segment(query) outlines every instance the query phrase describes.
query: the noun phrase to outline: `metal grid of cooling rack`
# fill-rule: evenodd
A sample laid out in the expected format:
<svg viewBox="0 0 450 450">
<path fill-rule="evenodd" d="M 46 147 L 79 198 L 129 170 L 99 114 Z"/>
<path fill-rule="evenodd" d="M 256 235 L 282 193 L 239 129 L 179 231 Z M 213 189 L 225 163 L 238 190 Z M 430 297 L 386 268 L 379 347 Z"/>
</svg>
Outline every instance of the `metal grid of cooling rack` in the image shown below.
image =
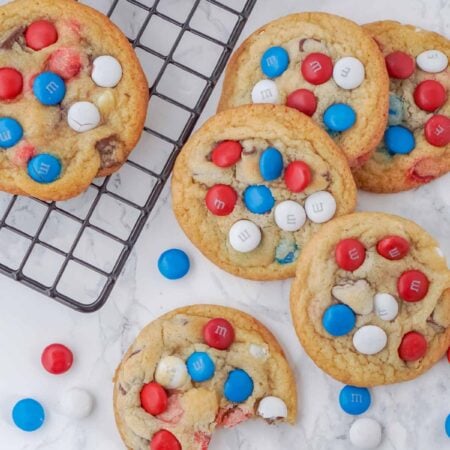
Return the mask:
<svg viewBox="0 0 450 450">
<path fill-rule="evenodd" d="M 125 32 L 136 51 L 152 85 L 148 119 L 139 145 L 119 172 L 109 177 L 96 180 L 82 196 L 65 202 L 47 202 L 0 193 L 0 272 L 80 312 L 91 312 L 99 309 L 106 301 L 170 174 L 177 154 L 191 133 L 222 72 L 256 0 L 112 0 L 107 14 Z"/>
</svg>

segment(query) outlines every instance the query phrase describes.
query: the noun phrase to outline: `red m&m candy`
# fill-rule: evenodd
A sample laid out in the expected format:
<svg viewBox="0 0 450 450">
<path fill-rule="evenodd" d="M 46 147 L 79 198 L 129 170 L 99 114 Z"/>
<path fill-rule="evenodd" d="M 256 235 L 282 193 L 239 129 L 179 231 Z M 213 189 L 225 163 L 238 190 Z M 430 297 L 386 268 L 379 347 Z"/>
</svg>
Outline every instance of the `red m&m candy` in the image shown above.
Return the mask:
<svg viewBox="0 0 450 450">
<path fill-rule="evenodd" d="M 426 140 L 432 145 L 439 147 L 444 147 L 450 143 L 450 118 L 446 116 L 442 115 L 434 115 L 427 121 L 424 128 L 425 136 Z"/>
<path fill-rule="evenodd" d="M 22 92 L 23 86 L 23 78 L 20 72 L 13 68 L 0 68 L 0 100 L 11 100 L 15 98 Z"/>
<path fill-rule="evenodd" d="M 309 116 L 312 116 L 316 110 L 317 106 L 317 100 L 314 94 L 310 90 L 304 89 L 298 89 L 289 94 L 286 102 L 286 106 L 296 109 L 301 112 Z"/>
<path fill-rule="evenodd" d="M 420 108 L 425 111 L 430 112 L 434 111 L 439 108 L 445 103 L 446 99 L 446 93 L 445 89 L 442 84 L 437 81 L 433 80 L 426 80 L 417 85 L 414 92 L 414 98 L 416 105 Z"/>
<path fill-rule="evenodd" d="M 415 62 L 414 58 L 410 55 L 404 52 L 396 51 L 386 56 L 385 60 L 387 69 L 390 77 L 398 79 L 406 79 L 414 73 L 415 69 Z"/>
<path fill-rule="evenodd" d="M 348 238 L 340 241 L 337 245 L 335 251 L 335 258 L 337 263 L 339 267 L 347 271 L 353 271 L 360 267 L 363 263 L 365 259 L 365 248 L 363 244 L 358 240 L 353 238 Z"/>
<path fill-rule="evenodd" d="M 450 346 L 449 349 L 447 351 L 447 359 L 450 364 Z"/>
<path fill-rule="evenodd" d="M 420 333 L 413 331 L 404 335 L 402 339 L 401 343 L 398 349 L 398 353 L 401 359 L 408 362 L 416 361 L 423 357 L 427 350 L 427 342 L 424 336 Z"/>
<path fill-rule="evenodd" d="M 235 141 L 227 140 L 229 141 L 224 141 L 217 145 L 212 152 L 211 158 L 214 164 L 220 167 L 224 167 L 224 168 L 232 166 L 240 160 L 242 151 L 242 147 L 239 142 Z"/>
<path fill-rule="evenodd" d="M 207 207 L 209 211 L 215 215 L 221 216 L 225 216 L 230 214 L 233 210 L 237 201 L 237 194 L 235 190 L 230 186 L 222 184 L 217 184 L 210 188 L 207 193 L 205 198 L 205 202 Z"/>
<path fill-rule="evenodd" d="M 163 413 L 167 409 L 168 399 L 167 394 L 165 390 L 161 385 L 156 382 L 151 382 L 144 385 L 140 393 L 140 399 L 142 408 L 147 412 L 152 415 L 157 415 Z"/>
<path fill-rule="evenodd" d="M 427 278 L 424 273 L 418 270 L 409 270 L 402 273 L 398 280 L 397 284 L 397 288 L 400 298 L 408 302 L 416 302 L 422 300 L 428 292 L 429 282 Z"/>
<path fill-rule="evenodd" d="M 378 242 L 377 247 L 377 252 L 382 256 L 387 259 L 392 260 L 398 260 L 403 258 L 408 253 L 410 246 L 408 241 L 402 237 L 398 236 L 387 236 Z"/>
<path fill-rule="evenodd" d="M 39 20 L 29 25 L 25 32 L 25 37 L 26 45 L 34 50 L 40 50 L 53 44 L 57 41 L 58 37 L 57 31 L 54 25 L 50 22 L 46 20 Z"/>
<path fill-rule="evenodd" d="M 64 79 L 68 80 L 76 76 L 80 72 L 81 68 L 81 58 L 80 54 L 77 50 L 70 48 L 61 48 L 52 53 L 48 61 L 48 69 L 52 72 L 56 73 Z"/>
<path fill-rule="evenodd" d="M 284 174 L 285 182 L 287 187 L 291 192 L 298 193 L 303 191 L 310 184 L 311 180 L 311 172 L 309 166 L 305 162 L 301 161 L 292 161 L 287 167 Z"/>
<path fill-rule="evenodd" d="M 205 326 L 203 330 L 203 336 L 205 341 L 209 346 L 220 350 L 224 350 L 230 347 L 234 340 L 235 335 L 233 327 L 230 322 L 225 319 L 221 318 L 216 318 L 209 321 Z"/>
<path fill-rule="evenodd" d="M 56 343 L 50 345 L 45 348 L 42 354 L 41 358 L 41 362 L 43 366 L 49 373 L 56 374 L 61 374 L 67 372 L 71 367 L 73 363 L 73 355 L 70 349 L 65 346 L 61 344 Z"/>
<path fill-rule="evenodd" d="M 150 445 L 150 450 L 182 450 L 182 446 L 176 437 L 172 433 L 167 430 L 163 429 L 154 434 L 151 440 Z"/>
<path fill-rule="evenodd" d="M 330 57 L 322 53 L 311 53 L 306 57 L 302 63 L 301 67 L 301 71 L 303 76 L 306 80 L 312 84 L 316 85 L 323 84 L 331 78 L 333 71 L 333 65 L 332 61 Z"/>
</svg>

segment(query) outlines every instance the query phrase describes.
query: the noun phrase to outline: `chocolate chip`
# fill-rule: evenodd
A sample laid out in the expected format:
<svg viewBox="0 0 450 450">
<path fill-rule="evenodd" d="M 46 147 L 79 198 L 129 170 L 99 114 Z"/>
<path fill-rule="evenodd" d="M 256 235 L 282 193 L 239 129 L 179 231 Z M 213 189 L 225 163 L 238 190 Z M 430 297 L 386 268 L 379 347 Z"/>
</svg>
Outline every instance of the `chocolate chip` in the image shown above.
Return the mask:
<svg viewBox="0 0 450 450">
<path fill-rule="evenodd" d="M 120 142 L 116 134 L 107 137 L 102 139 L 97 142 L 95 146 L 96 150 L 99 151 L 101 159 L 101 168 L 107 168 L 112 166 L 117 163 L 116 152 L 119 146 Z"/>
<path fill-rule="evenodd" d="M 304 51 L 304 45 L 307 40 L 312 40 L 316 42 L 320 42 L 320 40 L 313 38 L 304 38 L 299 41 L 299 51 Z"/>
<path fill-rule="evenodd" d="M 12 49 L 13 45 L 17 42 L 22 45 L 24 41 L 23 38 L 23 34 L 26 28 L 22 26 L 17 28 L 0 44 L 0 48 L 6 50 L 8 50 Z"/>
</svg>

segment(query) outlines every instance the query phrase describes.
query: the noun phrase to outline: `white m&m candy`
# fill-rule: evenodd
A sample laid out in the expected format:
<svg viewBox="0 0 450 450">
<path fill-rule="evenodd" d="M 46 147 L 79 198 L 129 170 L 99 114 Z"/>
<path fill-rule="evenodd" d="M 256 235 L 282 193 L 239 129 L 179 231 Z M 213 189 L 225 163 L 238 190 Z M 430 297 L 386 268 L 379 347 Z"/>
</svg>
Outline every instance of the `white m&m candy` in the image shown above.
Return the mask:
<svg viewBox="0 0 450 450">
<path fill-rule="evenodd" d="M 251 95 L 253 103 L 270 103 L 274 104 L 279 102 L 279 92 L 277 86 L 275 82 L 271 80 L 262 80 L 257 82 L 253 88 Z"/>
<path fill-rule="evenodd" d="M 95 128 L 99 125 L 101 118 L 100 112 L 94 103 L 83 101 L 72 104 L 68 112 L 68 123 L 71 128 L 77 132 L 81 133 L 84 132 L 89 131 Z"/>
<path fill-rule="evenodd" d="M 428 50 L 419 54 L 416 59 L 417 64 L 419 68 L 426 72 L 431 73 L 436 73 L 441 72 L 447 68 L 448 62 L 448 57 L 442 52 L 438 50 Z"/>
<path fill-rule="evenodd" d="M 349 431 L 349 437 L 352 445 L 359 449 L 374 449 L 378 447 L 381 442 L 382 438 L 382 431 L 381 427 L 379 423 L 373 419 L 367 418 L 362 418 L 355 421 L 352 425 Z"/>
<path fill-rule="evenodd" d="M 115 87 L 119 83 L 121 79 L 123 74 L 121 65 L 117 59 L 111 56 L 107 55 L 103 55 L 96 58 L 93 62 L 93 67 L 91 77 L 96 84 L 101 87 L 110 88 Z"/>
<path fill-rule="evenodd" d="M 365 71 L 364 66 L 359 59 L 352 57 L 343 57 L 336 62 L 334 66 L 333 73 L 333 78 L 337 85 L 342 88 L 348 90 L 354 89 L 361 85 L 364 80 L 365 76 Z"/>
<path fill-rule="evenodd" d="M 189 378 L 187 368 L 185 362 L 181 358 L 174 356 L 167 356 L 162 358 L 159 362 L 155 372 L 155 380 L 164 387 L 168 389 L 176 389 L 182 386 L 187 382 Z"/>
<path fill-rule="evenodd" d="M 304 224 L 306 220 L 306 214 L 304 208 L 300 204 L 296 202 L 291 200 L 287 200 L 280 203 L 276 206 L 274 213 L 274 217 L 275 221 L 279 228 L 285 231 L 296 231 L 300 229 Z"/>
<path fill-rule="evenodd" d="M 374 305 L 377 316 L 386 321 L 390 321 L 395 319 L 398 313 L 399 306 L 395 298 L 391 295 L 387 293 L 377 293 L 374 297 Z"/>
<path fill-rule="evenodd" d="M 314 193 L 307 198 L 305 204 L 305 210 L 308 217 L 312 222 L 317 223 L 322 223 L 326 222 L 331 219 L 334 215 L 336 211 L 336 202 L 333 196 L 329 192 L 325 191 L 320 191 L 315 193 Z"/>
<path fill-rule="evenodd" d="M 387 343 L 387 336 L 384 330 L 377 326 L 373 325 L 367 325 L 362 327 L 354 334 L 353 339 L 353 344 L 358 352 L 367 355 L 373 355 L 383 350 Z"/>
<path fill-rule="evenodd" d="M 59 408 L 61 413 L 71 418 L 79 419 L 87 417 L 92 411 L 94 404 L 93 398 L 91 394 L 85 390 L 80 388 L 71 388 L 63 393 L 59 403 Z"/>
<path fill-rule="evenodd" d="M 248 220 L 240 220 L 235 223 L 231 226 L 229 233 L 229 242 L 233 249 L 239 252 L 244 253 L 250 252 L 257 248 L 260 243 L 262 238 L 260 229 L 257 225 L 252 222 Z"/>
<path fill-rule="evenodd" d="M 267 419 L 271 419 L 286 418 L 288 414 L 287 406 L 283 400 L 277 397 L 273 396 L 269 396 L 262 399 L 259 404 L 257 412 L 262 418 Z"/>
</svg>

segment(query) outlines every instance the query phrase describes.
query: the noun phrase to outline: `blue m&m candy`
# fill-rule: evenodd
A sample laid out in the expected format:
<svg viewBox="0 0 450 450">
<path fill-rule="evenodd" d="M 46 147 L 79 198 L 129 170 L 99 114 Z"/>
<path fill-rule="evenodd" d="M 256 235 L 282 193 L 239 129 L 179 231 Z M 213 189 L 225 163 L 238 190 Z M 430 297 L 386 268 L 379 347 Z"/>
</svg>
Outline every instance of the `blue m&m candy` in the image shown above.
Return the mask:
<svg viewBox="0 0 450 450">
<path fill-rule="evenodd" d="M 231 402 L 238 403 L 244 402 L 252 395 L 254 387 L 253 380 L 244 370 L 240 369 L 235 369 L 229 373 L 224 385 L 224 392 L 225 398 Z"/>
<path fill-rule="evenodd" d="M 384 138 L 385 145 L 389 152 L 393 154 L 409 154 L 415 147 L 415 139 L 413 134 L 408 128 L 401 126 L 397 125 L 395 126 L 389 126 L 385 133 Z"/>
<path fill-rule="evenodd" d="M 0 148 L 8 148 L 13 146 L 20 141 L 23 136 L 23 131 L 22 127 L 18 121 L 12 118 L 8 117 L 0 118 Z"/>
<path fill-rule="evenodd" d="M 449 414 L 446 419 L 445 424 L 445 430 L 448 437 L 450 438 L 450 414 Z"/>
<path fill-rule="evenodd" d="M 215 365 L 211 357 L 205 352 L 195 352 L 191 354 L 186 363 L 188 372 L 194 382 L 201 382 L 206 381 L 210 379 L 214 376 L 215 370 Z"/>
<path fill-rule="evenodd" d="M 161 254 L 158 260 L 158 268 L 161 274 L 166 278 L 173 280 L 179 279 L 186 275 L 190 268 L 190 262 L 189 258 L 185 252 L 179 249 L 169 249 Z"/>
<path fill-rule="evenodd" d="M 264 74 L 269 78 L 274 78 L 279 76 L 288 68 L 289 62 L 289 56 L 287 51 L 283 48 L 278 46 L 274 46 L 265 51 L 261 59 L 261 69 Z"/>
<path fill-rule="evenodd" d="M 66 91 L 65 81 L 58 75 L 52 72 L 43 72 L 34 79 L 33 86 L 33 92 L 36 97 L 43 105 L 52 106 L 59 104 L 64 99 Z"/>
<path fill-rule="evenodd" d="M 371 396 L 369 390 L 365 388 L 346 385 L 341 391 L 339 397 L 339 403 L 342 409 L 347 413 L 352 415 L 356 415 L 363 414 L 370 407 L 371 401 Z"/>
<path fill-rule="evenodd" d="M 356 318 L 355 314 L 351 308 L 346 305 L 342 304 L 336 304 L 338 305 L 333 305 L 327 308 L 322 318 L 322 324 L 326 331 L 333 336 L 341 336 L 345 335 L 351 331 L 354 327 L 356 322 Z"/>
<path fill-rule="evenodd" d="M 276 148 L 270 147 L 262 152 L 259 162 L 259 167 L 262 178 L 267 181 L 275 180 L 281 176 L 283 168 L 283 159 L 281 154 Z"/>
<path fill-rule="evenodd" d="M 274 205 L 275 201 L 269 188 L 263 185 L 254 185 L 248 187 L 244 192 L 244 202 L 248 210 L 256 214 L 263 214 L 270 211 Z"/>
<path fill-rule="evenodd" d="M 403 109 L 403 102 L 401 97 L 391 93 L 389 96 L 389 100 L 388 121 L 389 125 L 398 125 L 402 123 L 404 114 Z"/>
<path fill-rule="evenodd" d="M 351 128 L 355 124 L 356 120 L 356 114 L 352 107 L 346 104 L 341 103 L 337 103 L 328 107 L 324 113 L 323 118 L 324 123 L 328 129 L 332 131 L 339 132 L 345 131 Z"/>
<path fill-rule="evenodd" d="M 59 159 L 52 155 L 43 153 L 34 157 L 29 161 L 27 166 L 28 174 L 33 180 L 39 183 L 44 184 L 52 183 L 58 179 L 61 173 L 62 168 Z"/>
<path fill-rule="evenodd" d="M 30 398 L 26 398 L 21 400 L 17 402 L 13 409 L 12 414 L 12 418 L 14 422 L 17 427 L 24 431 L 30 432 L 34 431 L 38 429 L 43 425 L 45 418 L 45 413 L 43 408 L 41 404 L 35 400 Z"/>
</svg>

